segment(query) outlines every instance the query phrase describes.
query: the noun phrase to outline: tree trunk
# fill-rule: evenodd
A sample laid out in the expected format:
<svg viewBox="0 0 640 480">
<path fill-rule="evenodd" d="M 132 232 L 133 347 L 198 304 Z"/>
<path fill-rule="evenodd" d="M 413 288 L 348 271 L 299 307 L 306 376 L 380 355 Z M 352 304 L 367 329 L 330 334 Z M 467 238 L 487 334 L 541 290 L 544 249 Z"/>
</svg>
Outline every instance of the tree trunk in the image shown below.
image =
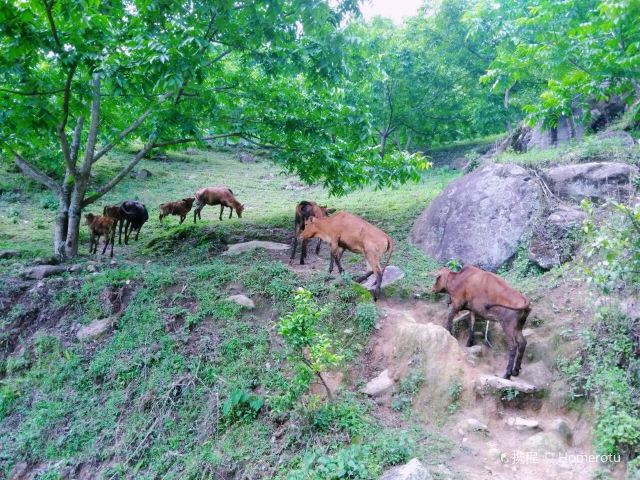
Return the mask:
<svg viewBox="0 0 640 480">
<path fill-rule="evenodd" d="M 65 258 L 70 258 L 76 256 L 78 252 L 79 228 L 80 229 L 82 205 L 86 188 L 84 179 L 78 178 L 73 188 L 70 199 L 68 213 L 67 232 L 65 246 Z"/>
<path fill-rule="evenodd" d="M 380 133 L 380 150 L 379 154 L 381 158 L 384 158 L 386 150 L 386 144 L 388 136 L 388 131 L 385 131 Z"/>
</svg>

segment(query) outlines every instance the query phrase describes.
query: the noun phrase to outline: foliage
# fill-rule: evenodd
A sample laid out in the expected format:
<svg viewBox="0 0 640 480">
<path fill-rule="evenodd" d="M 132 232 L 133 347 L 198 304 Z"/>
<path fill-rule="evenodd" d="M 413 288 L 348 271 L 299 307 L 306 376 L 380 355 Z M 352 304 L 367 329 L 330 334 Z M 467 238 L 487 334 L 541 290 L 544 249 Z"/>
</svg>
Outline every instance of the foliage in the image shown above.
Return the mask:
<svg viewBox="0 0 640 480">
<path fill-rule="evenodd" d="M 449 387 L 448 392 L 450 403 L 448 407 L 448 412 L 451 414 L 455 413 L 459 408 L 459 404 L 463 388 L 462 384 L 459 380 L 455 380 Z"/>
<path fill-rule="evenodd" d="M 398 411 L 402 411 L 411 405 L 415 397 L 424 383 L 424 370 L 418 367 L 411 370 L 408 375 L 400 380 L 398 387 L 394 392 L 391 405 L 392 409 Z"/>
<path fill-rule="evenodd" d="M 473 1 L 473 11 L 468 16 L 471 37 L 478 35 L 497 47 L 495 56 L 482 80 L 486 84 L 492 85 L 492 90 L 503 93 L 511 102 L 529 114 L 533 120 L 543 120 L 547 126 L 554 127 L 561 115 L 571 116 L 576 107 L 583 107 L 588 114 L 588 101 L 605 99 L 615 95 L 637 94 L 637 80 L 640 64 L 640 6 L 636 0 L 570 0 L 559 2 L 552 0 L 529 0 L 521 2 L 495 2 L 488 0 Z"/>
<path fill-rule="evenodd" d="M 619 289 L 628 289 L 632 292 L 638 292 L 640 288 L 640 206 L 633 207 L 622 203 L 614 203 L 612 215 L 606 225 L 597 226 L 595 216 L 595 208 L 591 202 L 584 200 L 582 206 L 589 216 L 582 226 L 588 240 L 585 255 L 589 262 L 585 267 L 589 280 L 593 282 L 606 293 Z"/>
<path fill-rule="evenodd" d="M 304 375 L 305 370 L 317 376 L 326 389 L 328 397 L 332 399 L 332 393 L 322 377 L 322 372 L 335 367 L 341 362 L 341 356 L 333 353 L 331 343 L 326 335 L 318 333 L 316 329 L 316 324 L 323 315 L 323 310 L 317 306 L 310 291 L 300 288 L 295 293 L 295 306 L 293 311 L 281 317 L 279 324 L 279 332 L 283 337 L 289 351 L 290 358 L 296 362 L 298 369 L 295 384 L 308 384 L 308 376 Z"/>
<path fill-rule="evenodd" d="M 361 331 L 365 333 L 370 333 L 373 329 L 378 319 L 378 312 L 376 307 L 374 303 L 370 302 L 363 302 L 356 305 L 356 310 L 355 315 L 356 321 Z"/>
<path fill-rule="evenodd" d="M 265 402 L 259 396 L 253 395 L 243 390 L 235 389 L 231 394 L 227 401 L 225 401 L 222 407 L 222 412 L 225 418 L 231 422 L 238 420 L 252 420 L 257 416 Z"/>
</svg>

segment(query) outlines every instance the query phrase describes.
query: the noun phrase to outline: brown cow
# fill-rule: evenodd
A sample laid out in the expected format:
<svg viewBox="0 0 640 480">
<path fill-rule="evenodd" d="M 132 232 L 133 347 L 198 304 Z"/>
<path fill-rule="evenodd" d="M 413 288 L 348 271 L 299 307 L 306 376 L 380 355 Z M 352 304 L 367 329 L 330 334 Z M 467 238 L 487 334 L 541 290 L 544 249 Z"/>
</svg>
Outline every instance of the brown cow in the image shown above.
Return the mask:
<svg viewBox="0 0 640 480">
<path fill-rule="evenodd" d="M 179 201 L 170 202 L 164 203 L 159 206 L 160 213 L 159 217 L 161 224 L 165 216 L 172 215 L 180 216 L 180 224 L 182 224 L 186 218 L 193 205 L 195 199 L 192 197 L 188 198 L 185 198 Z"/>
<path fill-rule="evenodd" d="M 229 218 L 232 218 L 234 208 L 239 219 L 242 217 L 242 213 L 244 209 L 244 205 L 237 201 L 231 189 L 227 187 L 207 187 L 199 190 L 194 194 L 196 206 L 194 213 L 194 223 L 196 223 L 196 217 L 201 219 L 201 211 L 205 205 L 220 205 L 220 214 L 219 219 L 222 220 L 222 215 L 225 207 L 231 208 Z"/>
<path fill-rule="evenodd" d="M 100 237 L 104 234 L 105 238 L 104 246 L 102 254 L 104 254 L 110 242 L 111 244 L 111 251 L 110 256 L 113 257 L 113 248 L 115 233 L 115 220 L 112 218 L 104 216 L 98 216 L 90 213 L 85 215 L 86 224 L 89 226 L 90 232 L 90 253 L 96 253 Z"/>
<path fill-rule="evenodd" d="M 450 297 L 450 306 L 448 314 L 446 329 L 452 333 L 454 317 L 462 310 L 470 311 L 468 347 L 473 344 L 473 332 L 476 314 L 486 319 L 499 322 L 508 338 L 509 354 L 507 368 L 504 378 L 508 379 L 512 376 L 519 376 L 522 360 L 527 343 L 522 333 L 525 322 L 531 310 L 529 300 L 522 294 L 513 288 L 499 276 L 472 266 L 465 266 L 462 270 L 456 273 L 447 268 L 441 268 L 433 274 L 436 278 L 432 291 L 436 293 L 448 293 Z"/>
<path fill-rule="evenodd" d="M 385 232 L 356 215 L 346 212 L 339 212 L 332 216 L 324 218 L 316 218 L 312 217 L 306 222 L 305 228 L 301 233 L 301 241 L 316 237 L 328 243 L 331 249 L 331 260 L 329 268 L 329 274 L 333 269 L 333 262 L 335 262 L 341 274 L 344 270 L 339 262 L 345 249 L 355 253 L 364 254 L 367 264 L 367 272 L 355 281 L 362 282 L 375 272 L 376 277 L 376 287 L 374 291 L 374 301 L 379 298 L 383 274 L 393 252 L 393 240 Z M 388 256 L 384 266 L 381 266 L 381 257 L 388 251 Z"/>
<path fill-rule="evenodd" d="M 304 231 L 305 223 L 310 217 L 321 218 L 327 217 L 331 213 L 335 212 L 335 209 L 328 209 L 327 206 L 319 206 L 316 202 L 302 201 L 297 205 L 295 212 L 294 229 L 294 235 L 290 263 L 292 262 L 295 256 L 298 240 L 301 231 Z M 307 252 L 307 243 L 309 242 L 303 239 L 301 247 L 300 264 L 304 265 Z M 319 253 L 322 240 L 318 239 L 316 250 L 316 255 L 320 254 Z"/>
</svg>

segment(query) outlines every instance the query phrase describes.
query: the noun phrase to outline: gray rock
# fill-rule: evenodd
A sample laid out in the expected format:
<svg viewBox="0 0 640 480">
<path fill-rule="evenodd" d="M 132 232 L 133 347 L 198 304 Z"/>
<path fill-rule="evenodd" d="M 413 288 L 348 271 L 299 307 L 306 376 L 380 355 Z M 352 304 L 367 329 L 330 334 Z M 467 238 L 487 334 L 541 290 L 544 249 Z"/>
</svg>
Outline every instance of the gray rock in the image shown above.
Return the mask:
<svg viewBox="0 0 640 480">
<path fill-rule="evenodd" d="M 63 273 L 67 271 L 67 267 L 62 265 L 40 265 L 38 266 L 30 267 L 23 272 L 23 277 L 29 279 L 40 280 L 46 277 Z"/>
<path fill-rule="evenodd" d="M 395 467 L 384 473 L 380 478 L 380 480 L 433 480 L 432 476 L 425 466 L 418 459 L 414 458 L 404 465 Z"/>
<path fill-rule="evenodd" d="M 135 178 L 139 180 L 144 179 L 150 178 L 152 176 L 152 172 L 146 169 L 141 169 L 136 173 Z"/>
<path fill-rule="evenodd" d="M 362 390 L 362 392 L 370 396 L 377 396 L 379 395 L 394 385 L 394 381 L 389 375 L 388 369 L 385 369 L 375 378 L 369 381 L 366 385 Z"/>
<path fill-rule="evenodd" d="M 72 273 L 76 273 L 82 271 L 84 267 L 82 264 L 75 264 L 71 266 L 70 266 L 68 270 L 68 271 Z"/>
<path fill-rule="evenodd" d="M 488 426 L 484 424 L 478 420 L 474 418 L 468 418 L 458 423 L 458 430 L 460 434 L 476 433 L 489 434 Z"/>
<path fill-rule="evenodd" d="M 478 357 L 481 357 L 483 353 L 483 350 L 481 345 L 473 345 L 473 346 L 465 348 L 466 352 L 470 355 Z"/>
<path fill-rule="evenodd" d="M 94 263 L 88 263 L 87 266 L 87 271 L 91 273 L 93 273 L 97 271 L 97 265 Z"/>
<path fill-rule="evenodd" d="M 382 280 L 381 289 L 396 282 L 403 278 L 405 274 L 399 267 L 393 266 L 387 266 L 384 272 Z M 372 275 L 362 283 L 362 286 L 369 290 L 374 290 L 374 284 L 376 280 L 375 275 Z"/>
<path fill-rule="evenodd" d="M 255 308 L 255 303 L 250 298 L 245 295 L 241 294 L 235 294 L 237 295 L 232 295 L 228 297 L 227 296 L 227 300 L 234 302 L 248 309 L 252 309 Z"/>
<path fill-rule="evenodd" d="M 544 129 L 541 122 L 534 126 L 528 139 L 527 138 L 526 150 L 535 149 L 546 149 L 569 142 L 570 140 L 583 138 L 584 132 L 584 126 L 575 123 L 572 125 L 570 119 L 565 116 L 561 116 L 558 120 L 556 127 L 551 129 Z"/>
<path fill-rule="evenodd" d="M 529 260 L 537 265 L 545 271 L 562 264 L 562 258 L 560 253 L 554 244 L 553 239 L 549 239 L 539 236 L 534 235 L 531 240 L 529 245 L 528 256 Z"/>
<path fill-rule="evenodd" d="M 549 223 L 559 226 L 580 226 L 587 216 L 583 210 L 563 205 L 558 205 L 548 217 Z"/>
<path fill-rule="evenodd" d="M 627 132 L 618 130 L 605 130 L 607 131 L 598 132 L 597 137 L 604 139 L 617 139 L 623 147 L 633 148 L 635 144 L 634 138 Z"/>
<path fill-rule="evenodd" d="M 551 458 L 556 455 L 565 451 L 565 447 L 559 438 L 555 434 L 548 432 L 538 432 L 527 439 L 517 448 L 522 452 L 536 452 L 541 454 L 545 454 Z"/>
<path fill-rule="evenodd" d="M 11 480 L 22 480 L 28 478 L 27 475 L 29 472 L 29 467 L 28 463 L 23 461 L 24 462 L 19 462 L 15 464 L 12 471 Z"/>
<path fill-rule="evenodd" d="M 501 394 L 508 390 L 514 390 L 522 394 L 529 395 L 538 393 L 539 389 L 535 386 L 519 380 L 509 380 L 492 375 L 480 375 L 475 382 L 475 391 L 482 396 L 489 394 Z"/>
<path fill-rule="evenodd" d="M 441 262 L 452 258 L 490 270 L 495 270 L 515 254 L 520 241 L 531 231 L 533 221 L 541 206 L 539 185 L 523 167 L 507 164 L 489 164 L 449 184 L 445 189 L 416 220 L 411 232 L 411 241 L 428 254 Z"/>
<path fill-rule="evenodd" d="M 275 251 L 285 251 L 290 249 L 290 245 L 276 242 L 254 240 L 246 242 L 228 245 L 228 250 L 222 253 L 222 255 L 235 255 L 261 248 L 268 250 Z"/>
<path fill-rule="evenodd" d="M 588 163 L 556 166 L 543 170 L 544 178 L 552 192 L 562 198 L 580 201 L 585 198 L 596 200 L 606 200 L 610 199 L 625 200 L 629 197 L 633 190 L 631 183 L 632 178 L 638 175 L 638 168 L 625 163 L 609 162 L 592 162 Z"/>
<path fill-rule="evenodd" d="M 82 326 L 78 331 L 76 335 L 79 341 L 89 341 L 97 339 L 101 337 L 109 332 L 113 326 L 113 320 L 110 318 L 105 318 L 107 319 L 96 320 L 87 325 Z"/>
<path fill-rule="evenodd" d="M 0 259 L 7 259 L 15 257 L 19 255 L 19 251 L 15 250 L 3 250 L 5 251 L 0 251 Z"/>
<path fill-rule="evenodd" d="M 197 155 L 201 154 L 200 150 L 199 150 L 195 148 L 188 148 L 185 150 L 185 154 L 190 155 Z"/>
<path fill-rule="evenodd" d="M 506 419 L 506 424 L 510 427 L 518 431 L 534 431 L 539 429 L 539 421 L 532 419 L 527 419 L 520 417 L 510 417 Z"/>
<path fill-rule="evenodd" d="M 548 430 L 554 433 L 567 445 L 571 445 L 573 438 L 573 432 L 567 421 L 562 418 L 557 418 L 552 421 L 548 426 Z"/>
</svg>

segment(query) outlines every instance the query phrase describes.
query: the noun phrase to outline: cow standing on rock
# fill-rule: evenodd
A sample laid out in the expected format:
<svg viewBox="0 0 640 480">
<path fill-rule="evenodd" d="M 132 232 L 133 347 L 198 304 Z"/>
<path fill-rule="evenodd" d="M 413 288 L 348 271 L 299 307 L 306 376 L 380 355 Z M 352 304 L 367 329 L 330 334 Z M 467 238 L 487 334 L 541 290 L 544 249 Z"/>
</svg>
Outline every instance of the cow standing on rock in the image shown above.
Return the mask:
<svg viewBox="0 0 640 480">
<path fill-rule="evenodd" d="M 469 310 L 469 339 L 466 346 L 473 344 L 475 318 L 476 314 L 488 320 L 499 322 L 507 336 L 508 341 L 509 353 L 507 368 L 504 378 L 508 379 L 512 376 L 519 376 L 522 360 L 527 343 L 522 332 L 525 323 L 531 309 L 529 301 L 526 297 L 508 284 L 505 280 L 494 274 L 472 266 L 466 266 L 456 273 L 447 268 L 443 268 L 433 273 L 435 277 L 435 283 L 432 289 L 433 293 L 448 293 L 450 297 L 450 305 L 446 328 L 451 334 L 453 329 L 453 320 L 458 313 L 463 310 Z"/>
</svg>

